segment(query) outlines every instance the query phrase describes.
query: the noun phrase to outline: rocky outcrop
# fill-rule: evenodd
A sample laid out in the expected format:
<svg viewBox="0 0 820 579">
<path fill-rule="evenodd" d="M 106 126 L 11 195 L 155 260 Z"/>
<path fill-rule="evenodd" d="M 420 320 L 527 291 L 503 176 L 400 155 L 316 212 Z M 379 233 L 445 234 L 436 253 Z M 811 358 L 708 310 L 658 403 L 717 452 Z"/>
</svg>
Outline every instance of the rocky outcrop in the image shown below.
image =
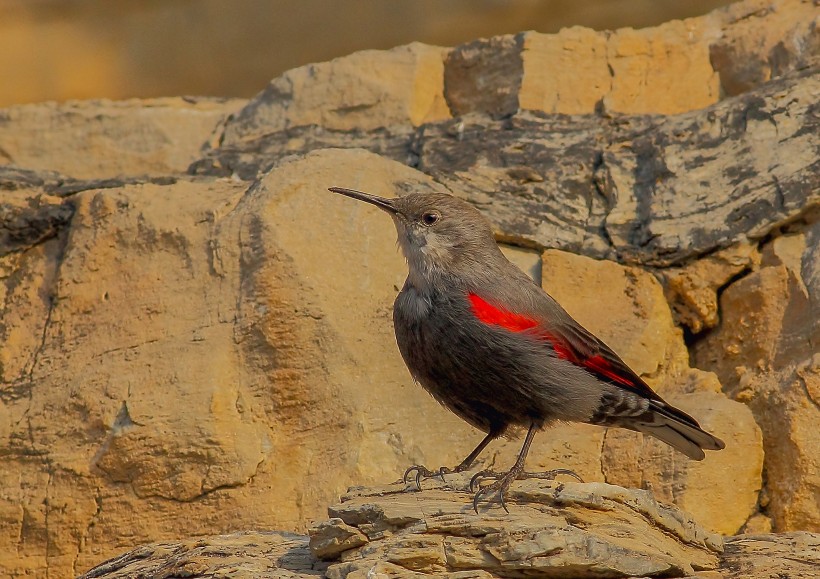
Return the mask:
<svg viewBox="0 0 820 579">
<path fill-rule="evenodd" d="M 820 223 L 816 216 L 810 225 L 784 229 L 783 234 L 764 246 L 759 267 L 726 288 L 720 299 L 721 320 L 716 329 L 693 347 L 695 364 L 715 370 L 728 395 L 749 406 L 762 430 L 766 460 L 767 493 L 762 499 L 777 528 L 819 530 L 820 524 L 820 432 L 816 426 L 820 411 L 820 290 Z"/>
<path fill-rule="evenodd" d="M 312 552 L 333 561 L 324 575 L 339 578 L 371 572 L 400 575 L 407 570 L 434 577 L 467 570 L 487 577 L 513 575 L 603 577 L 662 575 L 672 577 L 717 568 L 723 538 L 700 527 L 680 510 L 660 505 L 646 491 L 634 491 L 599 483 L 526 482 L 516 485 L 510 496 L 511 515 L 491 506 L 480 515 L 472 513 L 471 494 L 434 489 L 417 496 L 403 492 L 399 484 L 391 488 L 354 490 L 328 511 L 333 518 L 310 530 Z M 458 490 L 467 491 L 469 476 L 450 484 Z"/>
<path fill-rule="evenodd" d="M 405 275 L 389 219 L 324 191 L 328 185 L 346 186 L 388 195 L 421 189 L 453 192 L 474 202 L 493 222 L 506 252 L 662 393 L 727 441 L 727 448 L 696 464 L 635 433 L 564 424 L 538 435 L 527 463 L 530 470 L 572 467 L 589 482 L 650 489 L 658 500 L 678 505 L 710 532 L 817 530 L 817 420 L 816 355 L 818 155 L 816 100 L 818 73 L 808 2 L 790 0 L 765 10 L 754 1 L 699 19 L 647 31 L 603 33 L 574 29 L 555 36 L 521 34 L 448 49 L 414 45 L 383 53 L 369 52 L 290 72 L 247 103 L 181 100 L 16 107 L 0 114 L 0 298 L 0 575 L 70 576 L 139 543 L 260 528 L 304 532 L 350 484 L 371 485 L 396 478 L 410 463 L 457 464 L 482 436 L 439 407 L 412 382 L 396 350 L 390 320 L 391 302 Z M 583 46 L 600 46 L 614 71 L 593 102 L 574 102 L 563 79 L 549 97 L 545 69 L 558 44 L 566 48 L 556 77 L 601 55 L 583 53 Z M 511 465 L 520 441 L 493 442 L 481 459 L 483 468 Z M 664 94 L 666 74 L 709 82 Z M 54 140 L 36 140 L 28 128 L 54 127 Z M 654 61 L 683 48 L 692 53 L 665 60 L 668 71 L 656 70 Z M 654 110 L 646 80 L 659 87 Z M 479 98 L 468 88 L 480 82 L 487 89 Z"/>
<path fill-rule="evenodd" d="M 747 535 L 726 539 L 705 530 L 680 510 L 654 501 L 649 493 L 602 484 L 518 481 L 510 494 L 510 515 L 505 515 L 497 505 L 482 507 L 479 514 L 473 512 L 470 493 L 464 491 L 469 478 L 455 474 L 447 484 L 427 480 L 421 493 L 400 485 L 352 489 L 330 511 L 331 518 L 314 524 L 307 536 L 279 533 L 248 532 L 142 546 L 91 569 L 81 579 L 113 579 L 140 576 L 162 576 L 260 578 L 425 577 L 482 578 L 532 576 L 589 578 L 634 576 L 747 578 L 762 577 L 812 577 L 820 563 L 820 536 L 815 534 Z"/>
</svg>

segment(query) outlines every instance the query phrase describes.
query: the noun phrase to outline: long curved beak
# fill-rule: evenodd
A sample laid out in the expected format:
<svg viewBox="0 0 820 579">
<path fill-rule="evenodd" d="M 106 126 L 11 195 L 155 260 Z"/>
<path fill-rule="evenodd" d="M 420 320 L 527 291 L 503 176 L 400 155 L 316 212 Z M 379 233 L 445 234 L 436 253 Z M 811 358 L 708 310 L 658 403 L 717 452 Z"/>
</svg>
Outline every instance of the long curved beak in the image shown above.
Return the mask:
<svg viewBox="0 0 820 579">
<path fill-rule="evenodd" d="M 337 193 L 359 200 L 372 204 L 386 211 L 391 214 L 397 214 L 398 210 L 391 199 L 384 198 L 358 191 L 350 189 L 338 187 L 330 187 L 328 190 L 332 192 Z"/>
</svg>

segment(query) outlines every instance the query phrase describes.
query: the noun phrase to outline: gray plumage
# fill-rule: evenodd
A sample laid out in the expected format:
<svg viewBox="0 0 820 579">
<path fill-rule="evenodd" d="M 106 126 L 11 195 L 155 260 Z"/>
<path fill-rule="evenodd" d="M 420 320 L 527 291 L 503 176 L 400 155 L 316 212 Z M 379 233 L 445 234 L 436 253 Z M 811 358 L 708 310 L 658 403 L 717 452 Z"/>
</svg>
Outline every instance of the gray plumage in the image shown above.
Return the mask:
<svg viewBox="0 0 820 579">
<path fill-rule="evenodd" d="M 409 275 L 394 304 L 393 318 L 397 342 L 403 358 L 412 375 L 437 401 L 489 436 L 455 470 L 465 470 L 489 441 L 516 425 L 531 429 L 515 467 L 495 486 L 502 493 L 522 473 L 523 461 L 534 432 L 556 421 L 573 421 L 626 428 L 656 437 L 695 460 L 704 459 L 704 450 L 721 450 L 725 443 L 703 430 L 692 417 L 666 403 L 606 345 L 571 318 L 562 307 L 502 254 L 494 239 L 489 222 L 471 205 L 453 196 L 429 193 L 415 193 L 390 200 L 347 189 L 331 188 L 335 192 L 376 205 L 390 214 L 398 230 L 398 242 L 408 263 Z M 433 474 L 422 467 L 414 467 L 426 476 Z"/>
</svg>

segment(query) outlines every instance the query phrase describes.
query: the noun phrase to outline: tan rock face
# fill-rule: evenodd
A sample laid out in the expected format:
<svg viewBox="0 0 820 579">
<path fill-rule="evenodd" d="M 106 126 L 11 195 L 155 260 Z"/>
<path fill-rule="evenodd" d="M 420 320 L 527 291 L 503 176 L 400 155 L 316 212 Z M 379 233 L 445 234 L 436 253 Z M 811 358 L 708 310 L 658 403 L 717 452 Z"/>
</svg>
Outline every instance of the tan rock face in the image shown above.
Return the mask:
<svg viewBox="0 0 820 579">
<path fill-rule="evenodd" d="M 653 112 L 671 114 L 705 107 L 717 101 L 720 96 L 718 78 L 710 63 L 708 44 L 710 34 L 708 18 L 683 21 L 673 21 L 651 29 L 643 30 L 624 29 L 617 31 L 608 39 L 607 60 L 612 72 L 611 90 L 604 96 L 603 104 L 608 111 L 627 113 Z M 635 82 L 639 77 L 644 80 Z"/>
<path fill-rule="evenodd" d="M 275 79 L 238 114 L 225 133 L 225 144 L 256 138 L 268 133 L 301 126 L 318 125 L 330 130 L 344 131 L 373 129 L 393 124 L 407 124 L 414 126 L 451 117 L 443 93 L 444 60 L 447 49 L 415 43 L 386 51 L 363 51 L 325 63 L 314 64 L 294 69 Z"/>
<path fill-rule="evenodd" d="M 688 355 L 680 329 L 675 326 L 660 283 L 649 273 L 641 269 L 552 250 L 543 253 L 543 286 L 578 321 L 614 348 L 624 360 L 670 402 L 696 417 L 701 424 L 726 442 L 728 448 L 711 454 L 702 462 L 682 460 L 679 454 L 661 442 L 637 433 L 615 429 L 606 430 L 600 447 L 582 449 L 588 460 L 600 454 L 603 478 L 606 482 L 639 488 L 649 488 L 664 500 L 683 506 L 708 528 L 727 534 L 735 533 L 754 512 L 761 486 L 762 452 L 760 431 L 747 407 L 724 397 L 714 376 L 688 367 Z M 573 426 L 566 439 L 600 440 Z M 732 473 L 733 484 L 726 485 L 726 473 Z"/>
<path fill-rule="evenodd" d="M 748 244 L 739 245 L 720 251 L 681 267 L 664 269 L 658 272 L 663 282 L 667 299 L 672 307 L 677 322 L 688 327 L 694 334 L 716 326 L 719 320 L 718 305 L 718 290 L 728 284 L 732 278 L 759 264 L 760 256 L 755 246 Z"/>
<path fill-rule="evenodd" d="M 21 536 L 31 556 L 3 563 L 10 572 L 51 568 L 56 573 L 74 573 L 133 542 L 250 525 L 298 529 L 351 483 L 394 479 L 411 463 L 454 465 L 482 436 L 442 409 L 411 382 L 395 347 L 390 320 L 390 306 L 405 273 L 389 219 L 370 207 L 328 194 L 325 185 L 341 184 L 385 194 L 408 187 L 437 187 L 417 172 L 366 152 L 324 151 L 284 164 L 251 188 L 232 181 L 179 181 L 172 186 L 137 185 L 80 194 L 69 231 L 23 254 L 9 254 L 3 261 L 18 283 L 6 285 L 29 332 L 7 325 L 5 330 L 42 338 L 4 341 L 4 380 L 18 385 L 18 398 L 3 400 L 4 439 L 15 468 L 5 471 L 5 487 L 20 489 L 2 502 L 9 544 Z M 636 337 L 635 356 L 653 358 L 649 371 L 665 366 L 679 339 L 658 283 L 644 272 L 564 254 L 548 254 L 543 263 L 546 272 L 566 267 L 582 279 L 609 278 L 617 308 Z M 604 480 L 600 453 L 606 431 L 592 426 L 565 425 L 539 435 L 528 464 L 533 469 L 570 467 L 589 480 Z M 496 443 L 483 457 L 483 465 L 506 468 L 519 450 L 520 439 Z M 756 485 L 753 467 L 736 484 Z M 135 521 L 124 514 L 149 513 Z"/>
<path fill-rule="evenodd" d="M 0 166 L 7 165 L 51 171 L 78 179 L 99 179 L 129 176 L 160 175 L 183 172 L 199 155 L 220 123 L 231 113 L 239 109 L 245 102 L 238 99 L 203 99 L 163 98 L 151 100 L 113 102 L 105 101 L 84 101 L 59 104 L 51 103 L 13 107 L 0 111 Z"/>
<path fill-rule="evenodd" d="M 315 545 L 327 545 L 328 538 L 338 536 L 342 527 L 367 539 L 366 535 L 335 517 L 312 528 L 310 537 L 278 532 L 244 532 L 218 536 L 209 536 L 172 543 L 157 543 L 141 546 L 97 566 L 80 579 L 122 579 L 172 573 L 196 579 L 205 579 L 225 574 L 237 579 L 306 579 L 332 573 L 334 577 L 357 577 L 378 572 L 390 577 L 419 577 L 418 566 L 425 561 L 447 562 L 459 570 L 448 572 L 435 570 L 436 577 L 492 579 L 508 575 L 503 567 L 498 574 L 485 569 L 499 567 L 499 561 L 487 552 L 499 543 L 511 539 L 498 533 L 499 521 L 491 519 L 478 529 L 478 535 L 463 537 L 456 534 L 472 527 L 468 517 L 454 517 L 450 525 L 440 525 L 436 532 L 444 535 L 444 553 L 441 539 L 418 536 L 419 529 L 400 529 L 406 535 L 416 532 L 418 538 L 402 540 L 402 547 L 391 549 L 388 553 L 392 560 L 400 558 L 399 562 L 354 559 L 365 550 L 341 545 L 338 550 L 325 552 L 322 556 L 328 559 L 342 557 L 342 564 L 319 560 Z M 820 535 L 803 532 L 779 534 L 761 534 L 732 537 L 725 540 L 718 570 L 698 571 L 695 576 L 705 578 L 750 579 L 777 577 L 813 577 L 820 562 Z M 627 563 L 625 555 L 635 554 L 623 546 L 637 546 L 633 539 L 634 527 L 623 534 L 615 551 L 616 560 L 611 559 L 605 564 L 622 568 Z M 393 543 L 399 542 L 366 521 L 380 515 L 372 512 L 364 512 L 356 524 L 368 529 L 376 542 Z M 531 554 L 548 543 L 551 537 L 544 529 L 516 553 Z M 541 515 L 539 525 L 555 524 L 557 518 Z M 629 569 L 645 569 L 650 565 L 645 561 L 636 565 L 632 561 Z M 560 553 L 545 556 L 560 566 Z M 570 529 L 553 528 L 554 537 Z M 619 510 L 615 503 L 619 497 L 611 497 L 610 505 Z M 585 505 L 572 506 L 577 513 Z M 538 561 L 536 565 L 543 566 L 545 561 Z M 581 522 L 576 519 L 568 527 Z M 506 566 L 513 567 L 508 558 Z"/>
<path fill-rule="evenodd" d="M 695 345 L 695 361 L 699 366 L 714 368 L 729 394 L 748 405 L 764 433 L 765 467 L 769 502 L 764 509 L 774 519 L 775 529 L 819 529 L 820 513 L 817 498 L 820 494 L 820 436 L 815 426 L 820 418 L 820 400 L 817 387 L 820 361 L 816 352 L 820 337 L 817 321 L 820 317 L 820 287 L 818 283 L 820 226 L 816 221 L 802 233 L 780 237 L 764 247 L 761 267 L 727 288 L 721 297 L 722 320 L 717 329 Z"/>
<path fill-rule="evenodd" d="M 394 183 L 433 187 L 420 173 L 364 152 L 324 152 L 284 166 L 251 189 L 234 181 L 180 181 L 171 186 L 137 185 L 79 194 L 69 231 L 24 253 L 4 257 L 6 302 L 18 306 L 4 318 L 3 364 L 2 441 L 9 467 L 2 470 L 3 545 L 23 544 L 27 556 L 2 561 L 4 575 L 50 568 L 53 573 L 71 575 L 134 541 L 250 526 L 301 528 L 351 483 L 396 478 L 411 461 L 456 464 L 481 436 L 440 408 L 409 379 L 391 336 L 390 306 L 406 270 L 395 249 L 393 225 L 379 213 L 325 192 L 326 185 L 340 182 L 387 194 Z"/>
</svg>

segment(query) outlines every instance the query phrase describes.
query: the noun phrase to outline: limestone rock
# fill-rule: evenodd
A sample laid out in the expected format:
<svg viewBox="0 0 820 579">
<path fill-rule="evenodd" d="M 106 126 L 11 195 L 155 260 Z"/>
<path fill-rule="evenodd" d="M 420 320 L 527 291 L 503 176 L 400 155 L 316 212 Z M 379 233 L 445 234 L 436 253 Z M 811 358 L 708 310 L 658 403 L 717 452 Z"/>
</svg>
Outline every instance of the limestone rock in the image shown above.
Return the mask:
<svg viewBox="0 0 820 579">
<path fill-rule="evenodd" d="M 80 179 L 96 179 L 129 176 L 159 175 L 184 172 L 189 164 L 201 155 L 205 146 L 228 115 L 241 107 L 244 101 L 238 99 L 176 98 L 162 98 L 149 100 L 112 101 L 77 101 L 15 106 L 0 111 L 0 166 L 9 165 L 35 170 L 55 171 L 65 176 Z"/>
<path fill-rule="evenodd" d="M 52 236 L 31 236 L 24 251 L 13 251 L 2 258 L 4 310 L 0 354 L 3 388 L 0 400 L 0 447 L 5 458 L 0 474 L 0 553 L 15 553 L 12 559 L 0 557 L 0 575 L 48 572 L 70 576 L 131 543 L 254 526 L 300 529 L 351 483 L 395 478 L 413 461 L 456 465 L 482 436 L 443 409 L 411 381 L 394 345 L 389 310 L 406 269 L 395 249 L 393 224 L 367 207 L 332 196 L 325 187 L 337 183 L 389 194 L 396 187 L 437 187 L 415 170 L 362 151 L 326 151 L 284 164 L 253 187 L 231 180 L 181 179 L 170 185 L 137 184 L 73 194 L 71 218 Z"/>
<path fill-rule="evenodd" d="M 720 100 L 718 77 L 710 64 L 708 39 L 711 35 L 707 18 L 671 22 L 651 29 L 635 30 L 630 28 L 597 32 L 583 27 L 572 27 L 551 35 L 530 32 L 520 36 L 522 69 L 518 102 L 521 109 L 568 114 L 588 114 L 600 109 L 613 113 L 654 113 L 673 114 L 705 107 Z M 475 74 L 493 86 L 494 82 L 477 69 Z"/>
<path fill-rule="evenodd" d="M 177 543 L 156 543 L 145 545 L 98 565 L 82 575 L 80 579 L 129 579 L 135 577 L 231 577 L 237 579 L 303 579 L 323 577 L 322 569 L 327 566 L 315 559 L 309 550 L 307 537 L 290 533 L 276 532 L 247 531 L 227 535 L 196 538 Z"/>
<path fill-rule="evenodd" d="M 682 267 L 676 267 L 659 270 L 658 274 L 663 281 L 666 295 L 678 323 L 687 326 L 694 334 L 716 326 L 719 320 L 718 313 L 718 292 L 734 278 L 758 265 L 760 257 L 756 247 L 746 242 L 737 245 L 701 258 Z"/>
<path fill-rule="evenodd" d="M 659 498 L 682 506 L 707 528 L 727 534 L 735 533 L 754 512 L 760 490 L 763 458 L 761 434 L 748 408 L 726 398 L 714 376 L 688 367 L 688 355 L 680 329 L 675 326 L 660 283 L 649 273 L 641 269 L 548 249 L 543 255 L 543 286 L 579 322 L 613 347 L 623 359 L 669 401 L 696 417 L 704 427 L 724 440 L 728 447 L 717 453 L 709 453 L 703 462 L 685 460 L 663 443 L 637 433 L 615 429 L 607 430 L 600 447 L 603 479 L 592 479 L 638 488 L 652 488 Z M 598 442 L 600 434 L 573 428 L 558 434 L 566 441 L 581 439 Z M 599 454 L 592 448 L 583 448 L 587 461 Z M 733 485 L 724 484 L 728 473 L 732 473 Z M 551 428 L 544 434 L 545 439 L 554 436 Z"/>
<path fill-rule="evenodd" d="M 721 34 L 710 46 L 710 62 L 719 75 L 722 92 L 727 95 L 733 95 L 750 90 L 773 78 L 797 69 L 807 67 L 817 63 L 820 52 L 820 34 L 817 27 L 818 15 L 814 3 L 788 0 L 752 0 L 733 4 L 709 16 L 720 21 Z"/>
<path fill-rule="evenodd" d="M 394 124 L 418 125 L 451 117 L 443 96 L 443 82 L 445 49 L 416 43 L 386 51 L 363 51 L 325 63 L 313 64 L 291 70 L 271 82 L 269 86 L 247 104 L 226 126 L 222 145 L 230 147 L 240 142 L 259 138 L 268 133 L 312 125 L 331 131 L 371 130 Z"/>
<path fill-rule="evenodd" d="M 525 572 L 529 575 L 550 576 L 571 572 L 580 577 L 660 574 L 672 577 L 717 568 L 722 538 L 703 529 L 679 510 L 656 502 L 648 492 L 630 490 L 600 483 L 573 483 L 518 481 L 512 488 L 508 498 L 509 516 L 497 505 L 483 505 L 478 515 L 472 511 L 472 493 L 464 492 L 470 476 L 452 475 L 448 484 L 427 480 L 422 493 L 405 492 L 403 485 L 353 489 L 329 510 L 332 515 L 357 528 L 368 537 L 368 544 L 341 553 L 326 571 L 327 577 L 347 577 L 387 563 L 425 575 L 441 576 L 460 571 L 483 571 L 495 577 Z M 326 526 L 310 530 L 312 537 L 322 536 Z"/>
<path fill-rule="evenodd" d="M 748 404 L 763 432 L 767 489 L 770 501 L 765 508 L 777 530 L 799 529 L 820 530 L 820 505 L 816 499 L 820 494 L 820 436 L 815 426 L 820 418 L 820 399 L 819 392 L 820 358 L 816 352 L 820 337 L 817 321 L 820 317 L 820 285 L 817 273 L 820 269 L 820 221 L 815 221 L 801 233 L 778 237 L 763 248 L 762 266 L 726 288 L 721 297 L 721 323 L 715 330 L 694 345 L 694 361 L 700 367 L 714 369 L 729 395 Z"/>
<path fill-rule="evenodd" d="M 316 556 L 323 559 L 333 559 L 345 551 L 359 547 L 369 542 L 367 537 L 354 527 L 346 524 L 340 519 L 334 518 L 319 524 L 311 530 L 310 551 Z"/>
<path fill-rule="evenodd" d="M 310 552 L 307 536 L 276 532 L 244 532 L 228 535 L 208 536 L 176 543 L 156 543 L 139 547 L 94 567 L 79 579 L 119 579 L 176 575 L 184 575 L 193 579 L 229 575 L 235 579 L 305 579 L 328 576 L 329 562 L 319 560 Z M 820 561 L 820 534 L 797 533 L 745 535 L 725 540 L 718 571 L 697 571 L 696 577 L 719 577 L 723 579 L 766 579 L 773 577 L 809 578 L 814 576 Z M 449 572 L 437 572 L 435 576 L 453 579 L 490 579 L 509 575 L 490 572 L 480 567 L 500 563 L 485 552 L 477 549 L 470 554 L 466 549 L 472 544 L 484 542 L 491 544 L 500 525 L 495 517 L 480 529 L 477 537 L 460 537 L 454 534 L 467 526 L 466 521 L 453 516 L 453 523 L 435 530 L 445 535 L 446 549 L 445 556 L 464 570 Z M 418 577 L 424 575 L 393 562 L 380 561 L 367 570 L 371 577 Z M 413 549 L 417 555 L 414 562 L 436 555 L 424 550 L 424 538 L 405 542 L 407 549 L 400 553 L 405 563 L 410 561 Z M 569 569 L 567 574 L 551 572 L 550 577 L 577 576 L 577 570 Z M 406 534 L 425 532 L 417 526 L 400 530 Z M 336 562 L 334 577 L 346 570 Z M 542 543 L 561 536 L 556 533 L 553 537 L 541 537 Z M 349 577 L 357 577 L 364 574 L 355 569 Z M 580 524 L 582 520 L 572 520 L 568 526 Z M 539 547 L 531 543 L 529 553 Z M 622 557 L 625 550 L 619 550 L 618 555 Z M 553 560 L 561 555 L 551 554 Z"/>
<path fill-rule="evenodd" d="M 768 578 L 772 577 L 800 579 L 816 577 L 820 568 L 820 535 L 804 532 L 796 532 L 777 535 L 767 534 L 738 536 L 726 540 L 721 569 L 724 579 Z"/>
<path fill-rule="evenodd" d="M 726 448 L 719 452 L 709 453 L 703 461 L 682 460 L 680 455 L 664 444 L 649 437 L 623 430 L 611 429 L 607 430 L 602 452 L 603 469 L 606 482 L 637 488 L 650 488 L 658 499 L 676 504 L 689 513 L 706 528 L 728 535 L 737 533 L 755 513 L 762 484 L 761 475 L 764 460 L 761 432 L 749 408 L 727 398 L 722 394 L 701 391 L 693 394 L 664 396 L 668 401 L 694 416 L 707 431 L 714 433 L 726 442 Z"/>
<path fill-rule="evenodd" d="M 598 260 L 555 250 L 547 250 L 543 255 L 543 287 L 581 324 L 616 350 L 628 365 L 640 375 L 649 379 L 678 374 L 688 368 L 688 356 L 680 329 L 675 326 L 660 283 L 649 273 L 637 267 L 625 267 L 612 261 Z"/>
<path fill-rule="evenodd" d="M 489 212 L 502 240 L 528 247 L 558 249 L 645 266 L 665 267 L 683 265 L 702 255 L 751 239 L 760 240 L 785 223 L 797 221 L 818 204 L 820 174 L 817 170 L 817 118 L 810 111 L 820 78 L 815 69 L 806 69 L 704 109 L 666 117 L 639 115 L 609 117 L 579 116 L 545 116 L 525 111 L 500 119 L 477 113 L 413 128 L 409 124 L 388 126 L 368 133 L 328 131 L 319 126 L 267 133 L 248 142 L 231 142 L 209 152 L 192 166 L 193 173 L 209 175 L 236 175 L 251 180 L 286 155 L 330 147 L 364 148 L 415 167 Z"/>
</svg>

